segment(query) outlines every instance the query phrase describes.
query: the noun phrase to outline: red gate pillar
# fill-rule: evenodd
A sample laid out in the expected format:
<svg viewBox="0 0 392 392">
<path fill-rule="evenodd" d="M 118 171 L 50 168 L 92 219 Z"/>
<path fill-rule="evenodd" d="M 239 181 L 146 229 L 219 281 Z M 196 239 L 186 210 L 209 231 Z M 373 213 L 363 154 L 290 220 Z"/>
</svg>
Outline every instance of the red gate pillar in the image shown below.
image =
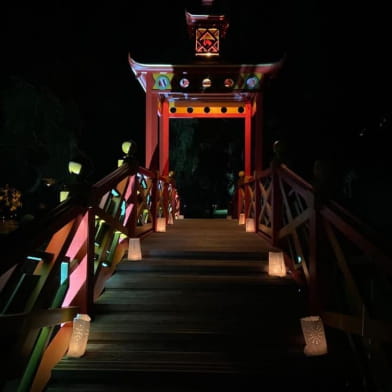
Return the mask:
<svg viewBox="0 0 392 392">
<path fill-rule="evenodd" d="M 251 176 L 252 166 L 251 162 L 252 158 L 252 129 L 251 125 L 252 113 L 252 108 L 250 103 L 246 103 L 245 129 L 245 144 L 244 148 L 245 152 L 245 166 L 245 176 Z"/>
<path fill-rule="evenodd" d="M 154 82 L 152 78 L 152 75 L 148 75 L 147 81 L 146 96 L 146 118 L 145 116 L 146 123 L 145 136 L 146 134 L 145 143 L 146 143 L 145 150 L 145 167 L 151 170 L 158 170 L 158 120 L 157 116 L 158 110 L 158 98 L 156 93 L 152 92 L 152 89 Z"/>
<path fill-rule="evenodd" d="M 165 100 L 163 100 L 161 110 L 161 115 L 159 121 L 159 171 L 162 176 L 167 176 L 169 172 L 169 127 L 168 102 Z"/>
<path fill-rule="evenodd" d="M 261 92 L 256 95 L 255 107 L 254 129 L 254 170 L 259 171 L 263 170 L 263 161 L 264 157 L 263 150 L 263 122 L 262 124 L 263 118 L 263 112 L 262 108 L 263 98 Z"/>
</svg>

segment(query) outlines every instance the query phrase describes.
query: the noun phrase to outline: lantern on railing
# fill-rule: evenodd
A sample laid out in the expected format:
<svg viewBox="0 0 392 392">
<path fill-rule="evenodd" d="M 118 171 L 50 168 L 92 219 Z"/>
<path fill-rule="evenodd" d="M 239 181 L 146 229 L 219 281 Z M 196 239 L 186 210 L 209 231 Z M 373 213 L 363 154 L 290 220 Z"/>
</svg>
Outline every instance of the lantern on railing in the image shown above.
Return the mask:
<svg viewBox="0 0 392 392">
<path fill-rule="evenodd" d="M 157 220 L 156 227 L 156 231 L 159 232 L 166 232 L 166 218 L 164 217 L 158 217 Z"/>
<path fill-rule="evenodd" d="M 275 276 L 282 277 L 286 276 L 286 268 L 284 260 L 284 256 L 283 252 L 274 252 L 270 251 L 269 253 L 269 257 L 268 274 L 271 276 Z"/>
<path fill-rule="evenodd" d="M 64 189 L 60 190 L 59 197 L 60 202 L 61 202 L 65 201 L 68 197 L 70 192 L 69 189 L 63 188 Z"/>
<path fill-rule="evenodd" d="M 240 213 L 239 218 L 239 225 L 244 225 L 245 223 L 245 213 Z"/>
<path fill-rule="evenodd" d="M 253 232 L 257 231 L 255 229 L 255 219 L 253 218 L 247 218 L 246 221 L 246 232 Z"/>
<path fill-rule="evenodd" d="M 306 346 L 305 344 L 304 352 L 306 356 L 315 356 L 327 354 L 328 350 L 323 323 L 321 317 L 317 316 L 308 316 L 300 319 L 302 331 L 304 336 Z"/>
<path fill-rule="evenodd" d="M 140 238 L 129 238 L 128 251 L 128 260 L 134 260 L 132 261 L 138 260 L 142 260 L 141 246 L 140 242 Z"/>
<path fill-rule="evenodd" d="M 82 169 L 82 165 L 80 162 L 74 161 L 69 161 L 68 166 L 68 170 L 70 174 L 73 174 L 80 175 Z"/>
<path fill-rule="evenodd" d="M 78 358 L 84 355 L 87 345 L 90 327 L 90 323 L 91 319 L 87 314 L 77 314 L 73 321 L 73 329 L 67 354 L 68 357 L 73 357 Z"/>
</svg>

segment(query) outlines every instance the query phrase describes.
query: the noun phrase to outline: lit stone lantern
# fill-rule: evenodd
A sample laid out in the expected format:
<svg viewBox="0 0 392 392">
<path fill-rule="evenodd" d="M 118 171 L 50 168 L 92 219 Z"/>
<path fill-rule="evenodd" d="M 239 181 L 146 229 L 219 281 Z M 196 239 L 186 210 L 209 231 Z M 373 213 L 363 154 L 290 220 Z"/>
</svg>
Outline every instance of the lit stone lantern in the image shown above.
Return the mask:
<svg viewBox="0 0 392 392">
<path fill-rule="evenodd" d="M 128 251 L 128 260 L 132 260 L 134 261 L 138 260 L 142 260 L 141 246 L 140 242 L 140 238 L 129 238 Z"/>
<path fill-rule="evenodd" d="M 67 354 L 68 357 L 73 357 L 78 358 L 84 355 L 87 345 L 89 335 L 90 325 L 91 318 L 86 314 L 77 314 L 73 321 L 73 330 Z"/>
<path fill-rule="evenodd" d="M 305 341 L 306 345 L 304 349 L 305 356 L 317 356 L 327 354 L 327 345 L 324 328 L 322 320 L 319 316 L 310 316 L 299 319 L 301 322 L 301 326 Z"/>
<path fill-rule="evenodd" d="M 271 276 L 275 276 L 282 277 L 286 276 L 286 268 L 284 260 L 284 256 L 283 252 L 271 252 L 270 250 L 269 255 L 269 259 L 268 274 Z"/>
</svg>

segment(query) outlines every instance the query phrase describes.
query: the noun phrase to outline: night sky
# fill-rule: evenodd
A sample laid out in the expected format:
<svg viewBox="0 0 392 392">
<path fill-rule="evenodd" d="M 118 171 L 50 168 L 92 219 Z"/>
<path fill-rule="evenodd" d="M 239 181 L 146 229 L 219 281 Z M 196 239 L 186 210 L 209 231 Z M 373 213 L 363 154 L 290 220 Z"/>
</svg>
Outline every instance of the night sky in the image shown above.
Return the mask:
<svg viewBox="0 0 392 392">
<path fill-rule="evenodd" d="M 152 2 L 118 1 L 89 3 L 59 1 L 24 3 L 1 2 L 2 61 L 1 86 L 2 111 L 1 124 L 2 172 L 6 171 L 15 141 L 27 144 L 38 137 L 43 145 L 62 144 L 60 130 L 64 130 L 75 139 L 64 151 L 64 158 L 76 150 L 90 161 L 92 178 L 98 179 L 115 168 L 123 140 L 132 138 L 138 142 L 140 162 L 144 164 L 144 93 L 129 68 L 127 58 L 129 51 L 138 62 L 174 63 L 189 58 L 189 40 L 186 29 L 184 10 L 199 11 L 201 1 L 182 1 Z M 225 11 L 230 16 L 230 28 L 222 50 L 226 61 L 255 63 L 276 61 L 284 56 L 286 60 L 281 73 L 268 89 L 266 100 L 266 143 L 282 138 L 289 146 L 288 160 L 300 174 L 309 175 L 314 160 L 320 158 L 342 160 L 347 167 L 390 168 L 388 160 L 389 149 L 385 139 L 391 129 L 391 70 L 388 11 L 378 5 L 335 5 L 330 2 L 246 1 L 214 1 L 216 9 Z M 33 90 L 40 93 L 43 111 L 48 114 L 34 121 L 34 98 L 24 98 L 24 92 Z M 42 175 L 59 175 L 61 159 L 57 156 L 49 159 L 49 168 Z M 15 101 L 26 100 L 14 107 L 11 98 L 16 86 L 22 87 Z M 24 116 L 24 109 L 30 112 L 29 116 Z"/>
</svg>

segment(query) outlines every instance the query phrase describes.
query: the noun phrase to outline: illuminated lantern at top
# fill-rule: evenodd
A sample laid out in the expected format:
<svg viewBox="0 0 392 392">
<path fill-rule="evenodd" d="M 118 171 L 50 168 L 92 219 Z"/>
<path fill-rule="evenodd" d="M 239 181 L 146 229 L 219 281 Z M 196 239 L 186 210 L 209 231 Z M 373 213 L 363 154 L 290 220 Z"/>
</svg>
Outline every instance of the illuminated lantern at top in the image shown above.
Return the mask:
<svg viewBox="0 0 392 392">
<path fill-rule="evenodd" d="M 186 12 L 186 18 L 189 34 L 195 39 L 195 55 L 204 57 L 219 56 L 220 52 L 220 39 L 225 37 L 227 29 L 229 25 L 228 21 L 225 15 L 196 15 Z"/>
</svg>

